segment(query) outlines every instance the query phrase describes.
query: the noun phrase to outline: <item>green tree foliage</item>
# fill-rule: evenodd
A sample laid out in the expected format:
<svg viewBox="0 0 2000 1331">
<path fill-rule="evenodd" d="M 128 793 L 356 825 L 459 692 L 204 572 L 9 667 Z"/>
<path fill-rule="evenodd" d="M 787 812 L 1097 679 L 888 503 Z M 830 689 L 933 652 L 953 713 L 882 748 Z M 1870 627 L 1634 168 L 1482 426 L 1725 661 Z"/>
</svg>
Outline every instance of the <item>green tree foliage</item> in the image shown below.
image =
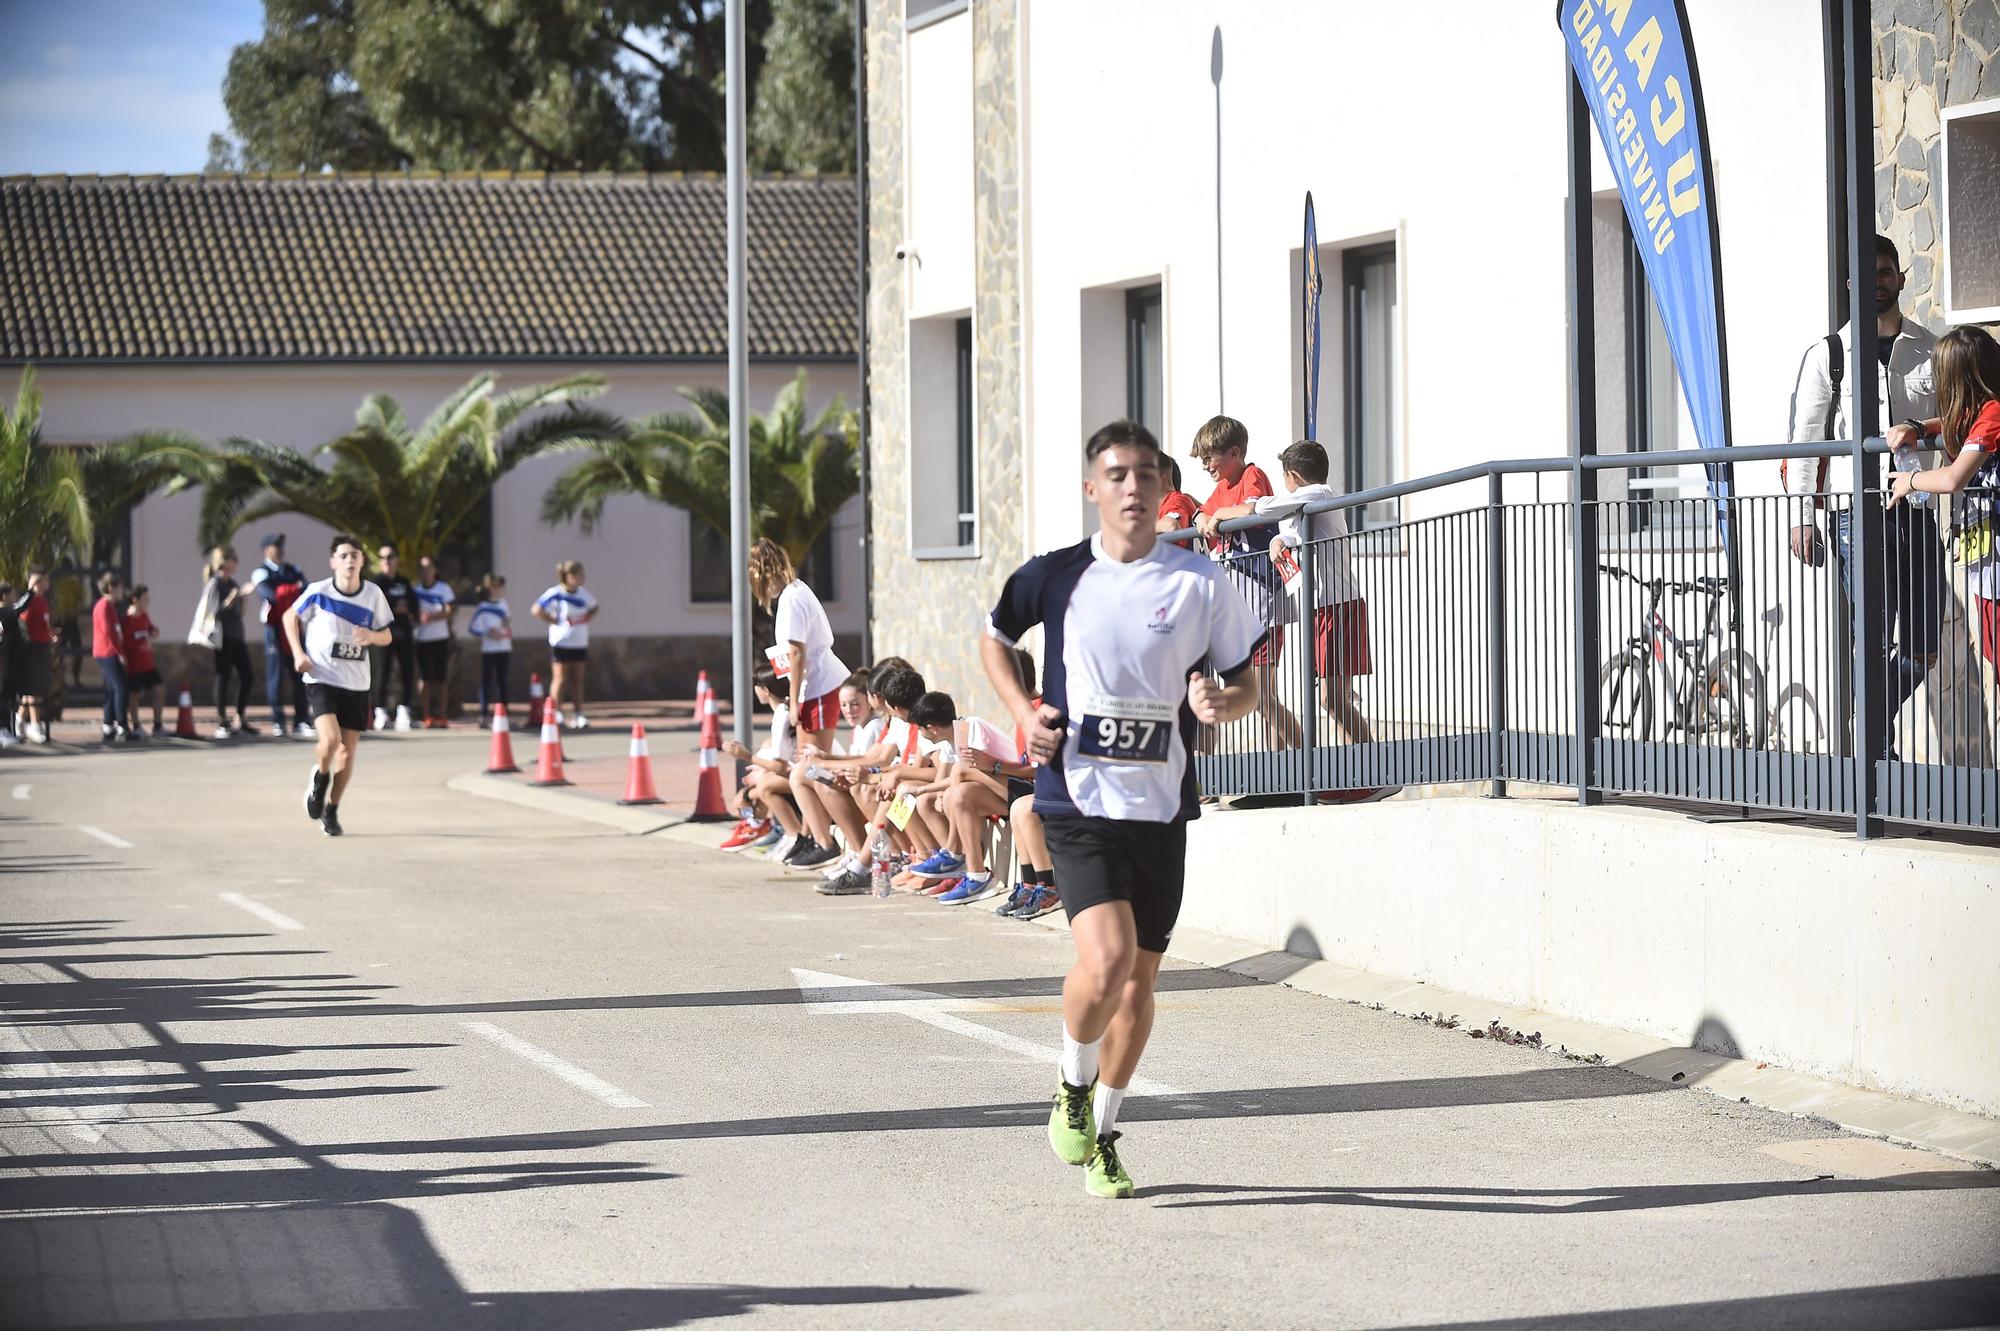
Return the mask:
<svg viewBox="0 0 2000 1331">
<path fill-rule="evenodd" d="M 694 408 L 693 414 L 665 413 L 633 422 L 625 432 L 587 444 L 587 456 L 557 480 L 544 497 L 542 517 L 551 526 L 575 520 L 587 535 L 597 528 L 609 498 L 632 493 L 690 513 L 691 518 L 726 538 L 729 531 L 729 399 L 710 387 L 677 390 Z M 859 489 L 859 442 L 857 421 L 838 396 L 818 416 L 809 418 L 806 405 L 807 376 L 803 371 L 778 394 L 770 411 L 748 422 L 752 537 L 768 537 L 784 547 L 796 566 L 802 568 L 814 543 Z"/>
<path fill-rule="evenodd" d="M 751 169 L 840 173 L 854 170 L 853 6 L 849 0 L 773 0 L 771 22 L 763 38 L 765 58 L 749 126 L 749 156 Z"/>
<path fill-rule="evenodd" d="M 724 8 L 720 0 L 267 0 L 263 37 L 235 48 L 223 90 L 237 144 L 211 145 L 211 162 L 257 170 L 335 169 L 716 170 L 724 166 Z M 746 62 L 753 99 L 763 58 L 763 33 L 771 23 L 772 0 L 749 0 L 746 6 Z"/>
<path fill-rule="evenodd" d="M 499 395 L 492 374 L 479 374 L 439 405 L 420 426 L 412 430 L 399 403 L 385 394 L 370 395 L 357 411 L 355 428 L 307 453 L 253 439 L 233 438 L 224 443 L 218 476 L 203 491 L 201 529 L 204 545 L 226 544 L 240 526 L 280 513 L 295 513 L 361 536 L 367 543 L 394 542 L 410 566 L 423 555 L 440 555 L 478 512 L 498 479 L 531 458 L 621 436 L 622 424 L 616 417 L 580 405 L 604 390 L 601 376 L 586 374 Z"/>
</svg>

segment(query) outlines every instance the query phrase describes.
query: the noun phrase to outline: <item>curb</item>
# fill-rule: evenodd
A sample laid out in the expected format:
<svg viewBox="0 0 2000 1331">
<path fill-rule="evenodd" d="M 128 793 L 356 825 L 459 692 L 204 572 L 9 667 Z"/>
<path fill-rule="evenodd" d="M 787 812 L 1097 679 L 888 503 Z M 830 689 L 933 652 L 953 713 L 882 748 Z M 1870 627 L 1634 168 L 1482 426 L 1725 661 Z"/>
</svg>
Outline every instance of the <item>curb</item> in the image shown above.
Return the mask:
<svg viewBox="0 0 2000 1331">
<path fill-rule="evenodd" d="M 654 806 L 619 806 L 555 788 L 532 787 L 480 773 L 456 775 L 445 782 L 450 790 L 602 825 L 629 835 L 641 836 L 675 829 L 687 819 L 685 815 L 660 810 Z M 709 825 L 698 825 L 704 833 Z"/>
</svg>

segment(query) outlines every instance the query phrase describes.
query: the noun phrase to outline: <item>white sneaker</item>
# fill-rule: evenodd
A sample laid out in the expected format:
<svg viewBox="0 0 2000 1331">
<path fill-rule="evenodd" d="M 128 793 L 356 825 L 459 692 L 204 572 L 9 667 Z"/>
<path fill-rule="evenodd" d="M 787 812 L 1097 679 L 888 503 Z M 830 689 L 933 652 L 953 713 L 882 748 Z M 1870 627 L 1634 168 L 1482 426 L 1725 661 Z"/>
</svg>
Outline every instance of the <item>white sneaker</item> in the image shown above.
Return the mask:
<svg viewBox="0 0 2000 1331">
<path fill-rule="evenodd" d="M 573 715 L 570 728 L 577 731 L 583 731 L 588 729 L 590 724 L 588 718 L 579 711 Z"/>
<path fill-rule="evenodd" d="M 820 870 L 824 878 L 830 881 L 839 878 L 850 871 L 861 868 L 858 859 L 852 856 L 847 856 L 838 862 Z"/>
<path fill-rule="evenodd" d="M 40 722 L 29 728 L 32 732 L 31 738 L 37 743 L 46 745 L 52 742 L 47 722 Z"/>
<path fill-rule="evenodd" d="M 390 724 L 390 716 L 386 709 L 378 707 L 373 710 L 372 727 L 377 730 L 386 730 Z"/>
<path fill-rule="evenodd" d="M 233 732 L 227 724 L 219 724 L 214 728 L 213 735 L 217 740 L 230 738 Z"/>
<path fill-rule="evenodd" d="M 0 730 L 0 750 L 11 748 L 20 742 L 11 731 Z"/>
<path fill-rule="evenodd" d="M 108 723 L 100 723 L 100 735 L 101 739 L 108 742 L 114 739 L 114 727 Z"/>
<path fill-rule="evenodd" d="M 774 862 L 781 863 L 788 856 L 798 843 L 799 837 L 788 833 L 766 850 L 755 852 L 765 855 Z"/>
<path fill-rule="evenodd" d="M 406 732 L 412 730 L 412 720 L 408 707 L 399 705 L 396 711 L 394 722 L 394 729 L 400 732 Z"/>
<path fill-rule="evenodd" d="M 300 721 L 295 724 L 294 733 L 301 737 L 312 737 L 316 735 L 315 727 L 310 722 Z"/>
</svg>

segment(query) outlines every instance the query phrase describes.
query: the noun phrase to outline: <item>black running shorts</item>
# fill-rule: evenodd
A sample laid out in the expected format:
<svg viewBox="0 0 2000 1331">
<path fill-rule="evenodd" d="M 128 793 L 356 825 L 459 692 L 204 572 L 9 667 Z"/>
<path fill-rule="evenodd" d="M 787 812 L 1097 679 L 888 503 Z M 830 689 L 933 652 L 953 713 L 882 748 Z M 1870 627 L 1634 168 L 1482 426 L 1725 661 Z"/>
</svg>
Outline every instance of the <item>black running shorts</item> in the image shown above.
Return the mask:
<svg viewBox="0 0 2000 1331">
<path fill-rule="evenodd" d="M 1067 915 L 1072 921 L 1085 909 L 1111 901 L 1127 901 L 1134 915 L 1137 945 L 1146 952 L 1165 953 L 1182 903 L 1186 852 L 1186 822 L 1178 819 L 1170 823 L 1043 815 L 1043 828 L 1056 873 L 1058 891 Z"/>
<path fill-rule="evenodd" d="M 451 644 L 450 639 L 416 640 L 415 645 L 420 677 L 427 683 L 440 683 L 446 680 L 449 672 Z"/>
<path fill-rule="evenodd" d="M 334 716 L 342 730 L 363 731 L 369 728 L 370 693 L 365 690 L 351 690 L 323 684 L 309 682 L 305 685 L 309 714 L 315 721 L 322 716 Z"/>
</svg>

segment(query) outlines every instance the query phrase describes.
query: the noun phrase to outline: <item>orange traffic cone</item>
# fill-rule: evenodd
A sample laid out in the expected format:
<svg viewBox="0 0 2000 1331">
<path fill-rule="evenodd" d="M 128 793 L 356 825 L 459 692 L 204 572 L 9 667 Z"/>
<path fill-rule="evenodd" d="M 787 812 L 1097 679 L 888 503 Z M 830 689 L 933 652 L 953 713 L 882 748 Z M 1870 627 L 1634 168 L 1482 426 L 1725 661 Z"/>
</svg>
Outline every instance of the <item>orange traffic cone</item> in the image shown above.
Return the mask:
<svg viewBox="0 0 2000 1331">
<path fill-rule="evenodd" d="M 508 714 L 504 708 L 496 708 L 493 714 L 491 747 L 487 774 L 513 774 L 520 770 L 516 764 L 511 745 L 511 732 Z"/>
<path fill-rule="evenodd" d="M 544 699 L 545 691 L 538 672 L 531 672 L 529 691 L 530 704 L 538 704 Z M 531 707 L 530 713 L 531 717 L 539 713 L 539 707 Z"/>
<path fill-rule="evenodd" d="M 626 796 L 618 801 L 621 805 L 657 804 L 662 802 L 656 792 L 647 742 L 643 726 L 635 723 L 632 732 L 629 755 L 628 782 Z"/>
<path fill-rule="evenodd" d="M 728 821 L 732 817 L 724 801 L 719 766 L 720 737 L 717 705 L 713 689 L 703 673 L 698 684 L 697 706 L 701 713 L 701 723 L 698 784 L 696 805 L 689 821 L 702 822 Z"/>
<path fill-rule="evenodd" d="M 176 738 L 191 739 L 197 738 L 190 690 L 184 681 L 179 689 L 175 734 Z"/>
<path fill-rule="evenodd" d="M 536 786 L 555 786 L 571 784 L 564 775 L 559 721 L 553 699 L 545 703 L 540 734 L 539 757 L 536 776 L 529 784 Z"/>
</svg>

